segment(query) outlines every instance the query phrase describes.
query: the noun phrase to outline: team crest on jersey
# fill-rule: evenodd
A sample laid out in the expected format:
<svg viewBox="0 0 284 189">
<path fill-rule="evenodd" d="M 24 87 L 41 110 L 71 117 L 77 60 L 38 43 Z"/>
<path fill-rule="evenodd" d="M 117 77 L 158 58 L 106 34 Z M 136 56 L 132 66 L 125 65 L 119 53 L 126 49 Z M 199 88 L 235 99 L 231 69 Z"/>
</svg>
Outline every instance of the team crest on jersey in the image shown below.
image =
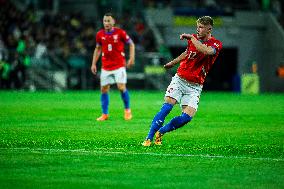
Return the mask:
<svg viewBox="0 0 284 189">
<path fill-rule="evenodd" d="M 118 42 L 118 35 L 113 35 L 114 42 Z"/>
<path fill-rule="evenodd" d="M 217 47 L 218 47 L 220 46 L 216 43 L 213 44 Z"/>
<path fill-rule="evenodd" d="M 106 40 L 106 38 L 104 37 L 102 37 L 102 40 Z"/>
</svg>

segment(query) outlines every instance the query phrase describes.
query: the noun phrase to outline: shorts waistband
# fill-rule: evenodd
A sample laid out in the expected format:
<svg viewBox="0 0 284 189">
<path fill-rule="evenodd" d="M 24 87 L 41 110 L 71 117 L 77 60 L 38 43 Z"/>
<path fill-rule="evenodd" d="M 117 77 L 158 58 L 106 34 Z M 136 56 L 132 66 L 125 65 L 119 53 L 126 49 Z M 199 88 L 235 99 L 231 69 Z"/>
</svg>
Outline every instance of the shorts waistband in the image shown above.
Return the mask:
<svg viewBox="0 0 284 189">
<path fill-rule="evenodd" d="M 174 75 L 177 77 L 188 85 L 191 86 L 189 85 L 197 87 L 202 89 L 203 87 L 203 85 L 193 82 L 187 81 L 187 80 L 182 78 L 176 74 Z"/>
</svg>

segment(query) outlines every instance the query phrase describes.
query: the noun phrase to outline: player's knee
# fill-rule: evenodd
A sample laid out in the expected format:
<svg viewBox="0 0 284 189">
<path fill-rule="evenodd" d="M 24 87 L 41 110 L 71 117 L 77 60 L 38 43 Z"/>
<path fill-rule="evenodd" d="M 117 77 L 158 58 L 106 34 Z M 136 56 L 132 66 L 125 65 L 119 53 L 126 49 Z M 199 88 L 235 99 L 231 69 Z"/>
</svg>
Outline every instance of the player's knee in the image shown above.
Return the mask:
<svg viewBox="0 0 284 189">
<path fill-rule="evenodd" d="M 107 93 L 109 90 L 109 86 L 102 86 L 101 89 L 102 94 L 103 93 Z"/>
<path fill-rule="evenodd" d="M 126 89 L 126 85 L 124 84 L 118 84 L 117 86 L 119 91 L 120 91 L 124 92 Z"/>
<path fill-rule="evenodd" d="M 185 105 L 187 106 L 182 106 L 183 112 L 184 113 L 192 117 L 195 115 L 196 111 L 196 109 L 192 107 Z"/>
<path fill-rule="evenodd" d="M 174 105 L 177 103 L 176 99 L 175 99 L 171 97 L 166 96 L 164 99 L 166 103 L 168 103 Z"/>
</svg>

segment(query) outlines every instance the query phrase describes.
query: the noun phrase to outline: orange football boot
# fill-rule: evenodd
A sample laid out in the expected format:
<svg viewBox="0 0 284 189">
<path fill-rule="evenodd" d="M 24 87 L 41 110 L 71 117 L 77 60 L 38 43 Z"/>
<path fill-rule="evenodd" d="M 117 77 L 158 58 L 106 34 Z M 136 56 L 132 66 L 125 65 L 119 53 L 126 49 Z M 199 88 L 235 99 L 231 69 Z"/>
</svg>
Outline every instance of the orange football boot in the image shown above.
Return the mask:
<svg viewBox="0 0 284 189">
<path fill-rule="evenodd" d="M 109 117 L 108 114 L 103 114 L 98 118 L 95 120 L 99 121 L 103 121 L 108 120 Z"/>
<path fill-rule="evenodd" d="M 131 109 L 125 109 L 124 114 L 124 119 L 127 120 L 131 120 L 132 118 L 132 116 Z"/>
<path fill-rule="evenodd" d="M 154 145 L 162 145 L 162 136 L 163 136 L 158 130 L 156 133 L 156 138 L 154 143 L 156 144 Z"/>
<path fill-rule="evenodd" d="M 146 139 L 141 145 L 145 147 L 149 147 L 151 144 L 151 140 L 150 139 Z"/>
</svg>

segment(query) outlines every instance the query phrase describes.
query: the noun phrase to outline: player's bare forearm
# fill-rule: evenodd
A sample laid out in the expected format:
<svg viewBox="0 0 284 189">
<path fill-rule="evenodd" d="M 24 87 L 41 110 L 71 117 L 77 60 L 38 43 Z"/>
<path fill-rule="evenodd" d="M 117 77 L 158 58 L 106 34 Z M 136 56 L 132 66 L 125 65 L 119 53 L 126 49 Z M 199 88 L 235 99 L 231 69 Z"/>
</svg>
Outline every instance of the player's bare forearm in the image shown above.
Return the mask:
<svg viewBox="0 0 284 189">
<path fill-rule="evenodd" d="M 213 55 L 214 53 L 214 49 L 211 47 L 209 47 L 203 44 L 198 40 L 194 37 L 192 37 L 191 40 L 193 44 L 196 48 L 197 50 L 205 54 L 209 55 Z"/>
<path fill-rule="evenodd" d="M 101 52 L 101 47 L 99 46 L 97 46 L 94 51 L 92 63 L 91 70 L 93 74 L 96 74 L 97 70 L 96 63 L 97 65 L 97 62 L 99 59 Z"/>
<path fill-rule="evenodd" d="M 183 59 L 186 57 L 186 51 L 184 52 L 179 56 L 173 60 L 164 65 L 164 68 L 169 69 L 173 67 Z"/>
<path fill-rule="evenodd" d="M 134 43 L 130 43 L 129 48 L 129 50 L 130 58 L 135 59 L 135 44 Z"/>
<path fill-rule="evenodd" d="M 134 43 L 130 43 L 129 48 L 129 59 L 127 63 L 127 68 L 128 68 L 132 67 L 135 63 L 135 47 Z"/>
<path fill-rule="evenodd" d="M 96 64 L 101 54 L 101 46 L 97 46 L 94 51 L 93 55 L 93 59 L 92 63 Z"/>
<path fill-rule="evenodd" d="M 211 47 L 209 47 L 203 44 L 191 34 L 186 34 L 184 33 L 180 35 L 180 40 L 187 39 L 187 40 L 191 40 L 191 41 L 198 51 L 208 55 L 210 55 L 214 54 L 214 49 Z"/>
</svg>

